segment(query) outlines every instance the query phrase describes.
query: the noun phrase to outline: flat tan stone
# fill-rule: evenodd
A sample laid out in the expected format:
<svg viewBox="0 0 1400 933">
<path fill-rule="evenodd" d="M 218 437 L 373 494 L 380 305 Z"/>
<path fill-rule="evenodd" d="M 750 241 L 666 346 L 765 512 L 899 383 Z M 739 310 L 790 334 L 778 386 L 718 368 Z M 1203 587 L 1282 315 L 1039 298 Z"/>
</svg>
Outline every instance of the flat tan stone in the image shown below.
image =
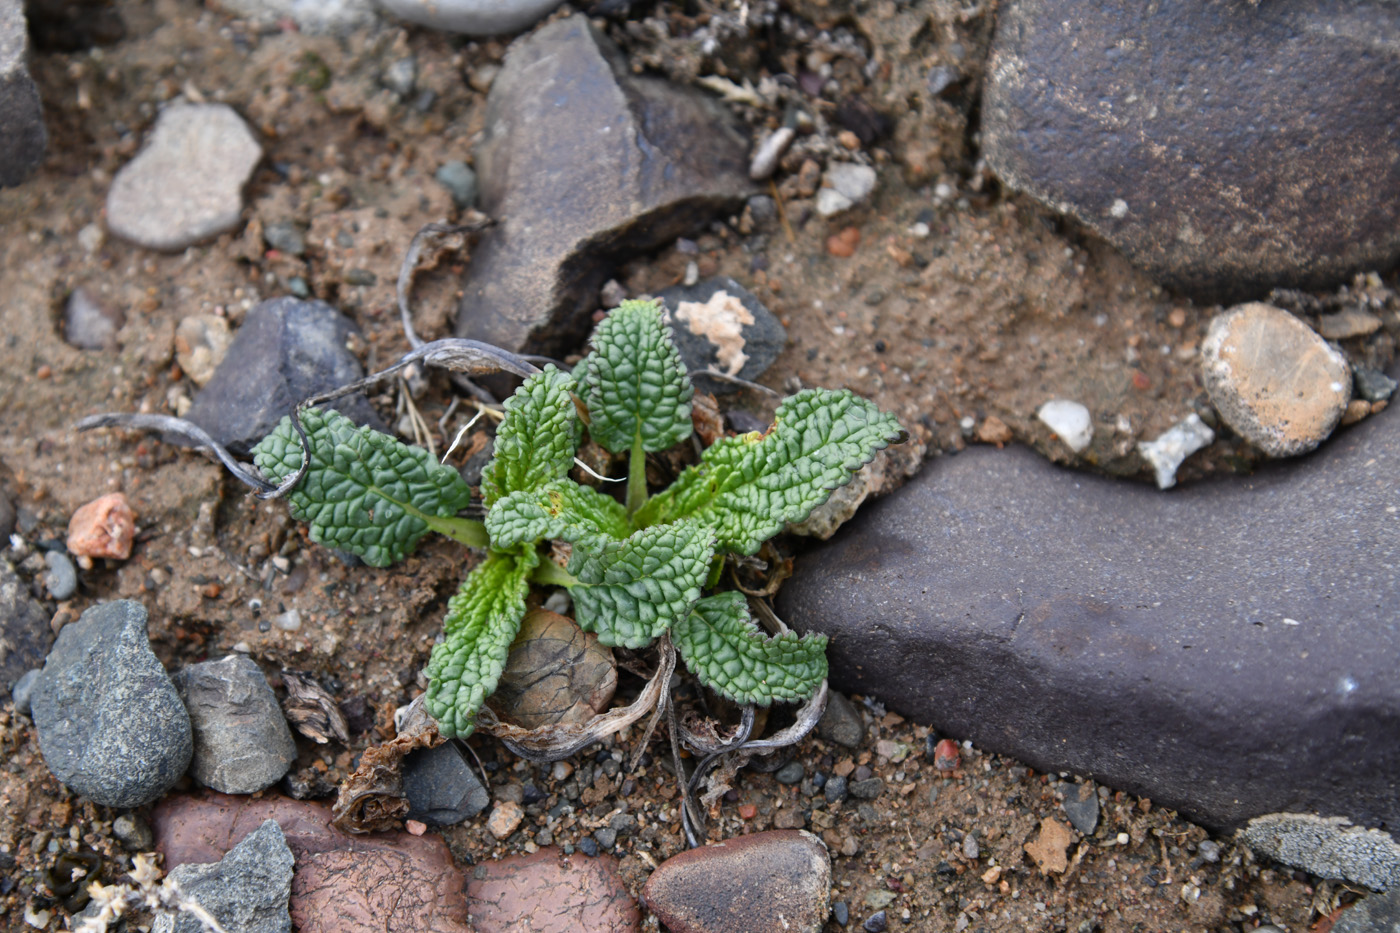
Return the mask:
<svg viewBox="0 0 1400 933">
<path fill-rule="evenodd" d="M 1345 357 L 1300 320 L 1284 310 L 1258 302 L 1235 307 L 1212 320 L 1201 348 L 1203 379 L 1212 403 L 1232 429 L 1271 457 L 1294 456 L 1316 448 L 1335 428 L 1345 412 L 1351 396 L 1351 373 Z"/>
</svg>

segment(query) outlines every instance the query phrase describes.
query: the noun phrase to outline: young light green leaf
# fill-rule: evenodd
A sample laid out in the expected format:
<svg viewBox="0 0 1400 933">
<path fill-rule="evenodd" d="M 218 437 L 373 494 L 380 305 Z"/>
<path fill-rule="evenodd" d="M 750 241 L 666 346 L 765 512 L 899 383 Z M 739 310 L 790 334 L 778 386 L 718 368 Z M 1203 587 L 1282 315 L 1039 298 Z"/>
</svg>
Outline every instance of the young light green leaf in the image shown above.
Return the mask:
<svg viewBox="0 0 1400 933">
<path fill-rule="evenodd" d="M 485 525 L 493 546 L 502 549 L 546 539 L 574 542 L 587 535 L 597 535 L 622 540 L 632 533 L 623 504 L 590 487 L 579 485 L 566 477 L 548 484 L 537 490 L 519 490 L 498 500 L 487 514 Z"/>
<path fill-rule="evenodd" d="M 471 491 L 454 470 L 437 464 L 428 452 L 366 427 L 359 427 L 336 411 L 310 408 L 301 412 L 301 420 L 310 442 L 310 466 L 303 480 L 287 496 L 294 516 L 309 523 L 312 540 L 357 554 L 372 566 L 386 566 L 410 552 L 432 525 L 440 525 L 470 503 Z M 303 448 L 288 416 L 278 426 L 253 449 L 255 464 L 275 484 L 300 468 Z"/>
<path fill-rule="evenodd" d="M 764 707 L 775 701 L 799 701 L 809 698 L 827 675 L 826 635 L 812 634 L 800 637 L 794 632 L 768 638 L 751 619 L 743 594 L 731 591 L 700 599 L 687 616 L 672 627 L 673 642 L 690 670 L 708 687 L 737 703 L 754 703 Z"/>
<path fill-rule="evenodd" d="M 425 708 L 438 722 L 442 736 L 465 738 L 475 729 L 475 717 L 482 704 L 495 690 L 512 644 L 525 613 L 530 574 L 541 559 L 532 547 L 517 553 L 490 552 L 482 563 L 472 570 L 450 601 L 444 621 L 445 639 L 433 648 L 426 670 L 431 682 L 425 697 Z"/>
<path fill-rule="evenodd" d="M 568 473 L 582 435 L 582 425 L 572 399 L 577 386 L 573 377 L 549 365 L 541 372 L 528 378 L 504 404 L 505 416 L 497 430 L 493 459 L 482 472 L 481 489 L 484 503 L 489 507 L 502 496 L 521 490 L 536 490 Z"/>
<path fill-rule="evenodd" d="M 642 451 L 653 452 L 667 449 L 690 435 L 692 386 L 657 303 L 645 301 L 625 301 L 603 319 L 592 338 L 593 350 L 581 364 L 584 400 L 589 412 L 591 438 L 613 453 L 630 452 L 639 438 Z"/>
<path fill-rule="evenodd" d="M 754 433 L 722 440 L 705 450 L 700 463 L 686 469 L 667 490 L 652 497 L 634 518 L 642 528 L 691 516 L 713 527 L 718 549 L 750 555 L 789 522 L 802 521 L 881 449 L 905 436 L 896 419 L 848 390 L 809 389 L 787 399 L 778 407 L 774 426 L 765 436 Z"/>
<path fill-rule="evenodd" d="M 687 614 L 700 595 L 713 551 L 712 531 L 698 522 L 682 521 L 641 531 L 620 542 L 591 536 L 575 543 L 569 570 L 580 582 L 570 588 L 578 624 L 586 631 L 596 632 L 604 645 L 642 648 Z"/>
</svg>

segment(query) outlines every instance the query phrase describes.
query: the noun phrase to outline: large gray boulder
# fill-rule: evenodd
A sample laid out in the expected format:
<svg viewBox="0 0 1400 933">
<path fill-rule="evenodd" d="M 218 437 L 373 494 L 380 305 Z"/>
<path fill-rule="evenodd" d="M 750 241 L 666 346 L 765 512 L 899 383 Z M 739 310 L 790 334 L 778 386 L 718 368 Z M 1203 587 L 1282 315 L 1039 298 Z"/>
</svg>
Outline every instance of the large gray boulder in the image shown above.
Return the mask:
<svg viewBox="0 0 1400 933">
<path fill-rule="evenodd" d="M 1133 0 L 1015 0 L 1001 5 L 989 67 L 982 133 L 987 162 L 1006 183 L 1087 224 L 1160 281 L 1199 298 L 1224 301 L 1265 295 L 1273 286 L 1333 284 L 1355 272 L 1390 266 L 1400 259 L 1400 7 L 1390 0 L 1270 0 L 1262 3 L 1191 0 L 1148 7 Z"/>
<path fill-rule="evenodd" d="M 30 175 L 42 158 L 47 140 L 38 90 L 27 69 L 28 36 L 22 0 L 0 0 L 0 188 L 18 185 Z"/>
<path fill-rule="evenodd" d="M 73 791 L 105 806 L 129 808 L 147 804 L 163 795 L 186 772 L 193 750 L 190 720 L 171 680 L 151 650 L 146 631 L 147 612 L 139 602 L 127 600 L 99 604 L 62 629 L 46 661 L 31 702 L 41 753 L 53 774 Z"/>
<path fill-rule="evenodd" d="M 1338 434 L 1313 456 L 1168 492 L 1057 468 L 1025 449 L 976 448 L 932 462 L 909 485 L 859 514 L 835 540 L 804 556 L 781 594 L 778 613 L 797 628 L 829 633 L 832 686 L 871 696 L 948 734 L 1052 772 L 1071 771 L 1150 798 L 1211 827 L 1231 827 L 1260 814 L 1288 811 L 1346 816 L 1363 825 L 1400 825 L 1400 546 L 1400 416 L 1387 411 Z"/>
<path fill-rule="evenodd" d="M 489 94 L 484 139 L 476 152 L 483 210 L 501 222 L 484 236 L 472 262 L 456 324 L 457 334 L 517 351 L 527 349 L 559 355 L 572 350 L 589 328 L 589 314 L 597 305 L 597 291 L 619 259 L 654 249 L 720 215 L 738 210 L 749 191 L 745 141 L 726 113 L 710 99 L 657 78 L 633 76 L 615 46 L 577 14 L 554 22 L 513 43 Z"/>
</svg>

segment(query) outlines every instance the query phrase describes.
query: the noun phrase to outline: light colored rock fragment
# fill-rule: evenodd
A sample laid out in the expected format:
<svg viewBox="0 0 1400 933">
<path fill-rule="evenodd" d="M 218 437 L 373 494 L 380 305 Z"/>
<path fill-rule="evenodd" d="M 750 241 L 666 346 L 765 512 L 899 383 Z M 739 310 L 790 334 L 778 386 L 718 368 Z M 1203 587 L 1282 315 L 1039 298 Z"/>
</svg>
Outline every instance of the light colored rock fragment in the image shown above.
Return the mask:
<svg viewBox="0 0 1400 933">
<path fill-rule="evenodd" d="M 1214 432 L 1193 412 L 1153 441 L 1140 443 L 1136 446 L 1140 454 L 1154 469 L 1156 482 L 1160 490 L 1175 486 L 1177 469 L 1188 456 L 1214 442 Z"/>
<path fill-rule="evenodd" d="M 705 302 L 680 302 L 675 313 L 676 319 L 688 327 L 691 333 L 705 338 L 716 347 L 716 354 L 722 371 L 731 376 L 737 376 L 749 359 L 744 350 L 745 341 L 742 332 L 744 327 L 755 323 L 754 316 L 737 297 L 722 290 L 716 292 Z"/>
<path fill-rule="evenodd" d="M 1252 819 L 1239 833 L 1240 839 L 1257 853 L 1327 879 L 1349 881 L 1382 891 L 1400 886 L 1400 845 L 1389 833 L 1353 826 L 1348 819 L 1340 817 L 1325 818 L 1309 814 L 1289 813 L 1274 813 Z"/>
<path fill-rule="evenodd" d="M 1201 347 L 1203 381 L 1211 401 L 1227 424 L 1242 437 L 1271 457 L 1293 456 L 1315 449 L 1339 423 L 1351 398 L 1352 375 L 1344 356 L 1295 316 L 1281 309 L 1258 302 L 1237 306 L 1213 319 Z"/>
<path fill-rule="evenodd" d="M 202 314 L 188 316 L 182 319 L 176 327 L 175 346 L 177 360 L 181 368 L 197 386 L 203 387 L 212 377 L 215 371 L 224 358 L 232 338 L 226 319 L 215 315 Z"/>
<path fill-rule="evenodd" d="M 369 0 L 217 0 L 218 5 L 229 12 L 260 25 L 273 25 L 280 20 L 292 19 L 300 31 L 317 34 L 329 33 L 342 34 L 373 24 L 377 21 L 374 3 Z"/>
<path fill-rule="evenodd" d="M 1042 404 L 1037 413 L 1038 419 L 1048 427 L 1075 453 L 1082 452 L 1092 442 L 1093 426 L 1089 410 L 1080 403 L 1063 399 L 1055 399 Z"/>
<path fill-rule="evenodd" d="M 262 156 L 262 148 L 240 116 L 226 104 L 181 104 L 171 105 L 161 113 L 144 148 L 116 174 L 106 202 L 108 227 L 113 234 L 142 246 L 159 250 L 176 251 L 236 228 L 241 220 L 244 186 Z"/>
<path fill-rule="evenodd" d="M 379 0 L 379 5 L 388 12 L 403 19 L 441 30 L 477 36 L 497 35 L 526 29 L 560 5 L 561 0 Z"/>
</svg>

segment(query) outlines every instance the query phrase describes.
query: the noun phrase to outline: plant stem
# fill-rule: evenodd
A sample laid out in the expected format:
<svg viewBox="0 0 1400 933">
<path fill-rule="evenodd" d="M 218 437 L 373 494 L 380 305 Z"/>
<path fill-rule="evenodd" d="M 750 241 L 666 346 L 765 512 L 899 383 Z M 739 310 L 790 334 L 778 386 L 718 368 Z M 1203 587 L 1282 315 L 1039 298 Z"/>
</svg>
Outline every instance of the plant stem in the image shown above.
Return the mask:
<svg viewBox="0 0 1400 933">
<path fill-rule="evenodd" d="M 570 587 L 578 584 L 579 580 L 550 559 L 544 558 L 531 574 L 531 581 L 543 585 Z"/>
<path fill-rule="evenodd" d="M 647 500 L 646 479 L 646 456 L 640 432 L 638 433 L 634 440 L 630 454 L 626 506 L 627 516 L 632 516 Z"/>
<path fill-rule="evenodd" d="M 419 513 L 431 529 L 468 547 L 484 550 L 489 547 L 489 538 L 484 523 L 471 519 L 457 517 L 445 518 Z"/>
</svg>

